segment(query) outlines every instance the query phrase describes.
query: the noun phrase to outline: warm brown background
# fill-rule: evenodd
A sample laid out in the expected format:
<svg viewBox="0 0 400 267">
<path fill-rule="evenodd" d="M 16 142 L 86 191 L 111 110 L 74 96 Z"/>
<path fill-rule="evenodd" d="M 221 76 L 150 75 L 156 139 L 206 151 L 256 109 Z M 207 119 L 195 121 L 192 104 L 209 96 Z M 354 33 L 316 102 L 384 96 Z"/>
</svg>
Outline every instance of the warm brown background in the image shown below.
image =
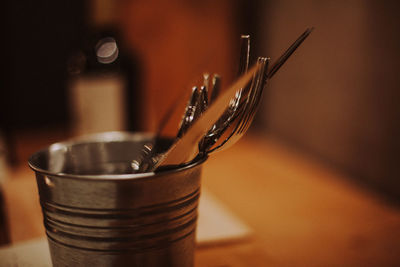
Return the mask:
<svg viewBox="0 0 400 267">
<path fill-rule="evenodd" d="M 263 130 L 272 133 L 306 151 L 320 157 L 324 161 L 352 175 L 356 179 L 399 199 L 400 193 L 399 171 L 400 95 L 399 59 L 400 37 L 399 38 L 400 20 L 398 13 L 400 6 L 397 1 L 296 1 L 285 0 L 281 1 L 271 1 L 263 7 L 265 17 L 262 24 L 267 25 L 265 31 L 260 28 L 259 32 L 264 38 L 261 51 L 274 56 L 307 26 L 315 26 L 315 31 L 292 59 L 272 80 L 266 94 L 258 122 L 263 125 Z"/>
<path fill-rule="evenodd" d="M 116 18 L 129 45 L 136 53 L 140 54 L 144 70 L 144 97 L 147 105 L 143 108 L 143 115 L 146 119 L 143 123 L 143 129 L 157 131 L 157 124 L 163 115 L 174 102 L 179 106 L 175 115 L 171 120 L 178 121 L 184 108 L 192 86 L 201 84 L 202 74 L 206 72 L 213 73 L 219 73 L 225 81 L 231 81 L 236 59 L 231 56 L 236 55 L 234 50 L 237 46 L 239 36 L 235 36 L 236 31 L 234 27 L 234 12 L 237 5 L 226 1 L 157 1 L 153 0 L 147 1 L 120 1 L 118 8 L 120 17 Z M 173 124 L 168 133 L 173 134 L 176 128 Z"/>
</svg>

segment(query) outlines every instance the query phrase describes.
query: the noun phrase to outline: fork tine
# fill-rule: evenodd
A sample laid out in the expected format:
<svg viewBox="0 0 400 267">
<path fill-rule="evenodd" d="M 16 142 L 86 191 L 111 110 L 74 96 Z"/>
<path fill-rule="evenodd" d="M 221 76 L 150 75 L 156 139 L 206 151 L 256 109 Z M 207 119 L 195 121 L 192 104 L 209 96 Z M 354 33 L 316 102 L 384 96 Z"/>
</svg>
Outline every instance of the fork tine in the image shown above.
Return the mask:
<svg viewBox="0 0 400 267">
<path fill-rule="evenodd" d="M 237 77 L 239 77 L 245 73 L 247 72 L 249 64 L 250 54 L 250 36 L 248 35 L 241 35 L 240 40 L 240 47 L 239 66 L 238 73 Z M 232 101 L 232 106 L 237 106 L 237 103 L 241 100 L 243 92 L 248 86 L 237 91 L 236 95 Z"/>
<path fill-rule="evenodd" d="M 236 126 L 234 130 L 232 132 L 228 137 L 227 139 L 231 137 L 231 135 L 237 131 L 241 126 L 240 122 L 243 122 L 243 116 L 246 116 L 246 112 L 248 109 L 249 104 L 251 100 L 253 97 L 256 86 L 258 80 L 258 76 L 259 72 L 255 74 L 254 75 L 251 84 L 248 89 L 248 97 L 247 95 L 244 105 L 243 103 L 243 107 L 242 114 L 238 115 L 241 117 L 238 122 L 239 122 Z M 259 64 L 258 62 L 257 64 Z"/>
<path fill-rule="evenodd" d="M 217 97 L 219 94 L 221 86 L 220 76 L 218 74 L 214 74 L 213 76 L 212 83 L 211 91 L 211 95 L 209 100 L 210 104 L 214 102 L 214 101 Z"/>
<path fill-rule="evenodd" d="M 237 91 L 235 97 L 231 101 L 226 111 L 210 130 L 202 141 L 200 146 L 202 151 L 210 151 L 210 149 L 222 135 L 229 127 L 232 121 L 234 121 L 238 113 L 240 113 L 237 109 L 242 106 L 241 102 L 243 98 L 242 94 L 247 91 L 252 87 L 248 85 L 243 88 Z M 238 78 L 242 75 L 247 72 L 249 64 L 250 52 L 250 35 L 241 35 L 240 40 L 240 50 L 239 59 Z M 219 76 L 214 76 L 213 83 L 213 88 L 211 93 L 210 102 L 211 103 L 213 102 L 219 92 L 220 82 Z"/>
<path fill-rule="evenodd" d="M 245 125 L 241 132 L 246 132 L 250 126 L 258 109 L 260 101 L 261 101 L 263 91 L 265 87 L 266 81 L 263 77 L 268 67 L 269 62 L 269 58 L 263 58 L 261 57 L 257 60 L 263 65 L 261 69 L 260 70 L 258 84 L 256 88 L 256 92 L 254 95 L 253 102 L 250 108 L 249 115 Z"/>
<path fill-rule="evenodd" d="M 192 88 L 192 92 L 189 100 L 184 114 L 182 118 L 180 126 L 178 130 L 177 137 L 181 137 L 187 130 L 190 126 L 195 116 L 196 118 L 196 113 L 197 111 L 198 114 L 199 110 L 196 111 L 196 104 L 197 104 L 199 96 L 198 88 L 195 86 L 193 87 Z"/>
<path fill-rule="evenodd" d="M 240 40 L 240 52 L 239 65 L 238 76 L 240 76 L 246 72 L 247 72 L 249 64 L 250 50 L 250 36 L 248 35 L 241 35 Z"/>
<path fill-rule="evenodd" d="M 209 86 L 210 74 L 206 73 L 204 73 L 203 76 L 203 85 L 201 90 L 202 94 L 202 101 L 204 102 L 203 105 L 206 110 L 209 104 L 209 100 L 208 96 Z"/>
<path fill-rule="evenodd" d="M 263 57 L 259 57 L 256 63 L 261 65 L 260 71 L 257 74 L 255 81 L 254 87 L 251 93 L 248 97 L 248 104 L 245 112 L 245 116 L 243 120 L 242 118 L 241 124 L 238 130 L 238 133 L 241 133 L 247 130 L 249 124 L 251 123 L 253 115 L 254 114 L 256 109 L 257 103 L 259 103 L 259 97 L 261 97 L 261 93 L 263 90 L 263 78 L 265 70 L 266 65 L 268 61 L 268 59 Z"/>
<path fill-rule="evenodd" d="M 253 101 L 251 106 L 251 110 L 247 113 L 249 113 L 246 119 L 243 123 L 243 125 L 239 132 L 240 136 L 238 137 L 240 137 L 245 134 L 251 125 L 256 113 L 258 106 L 257 102 L 259 102 L 257 96 Z"/>
<path fill-rule="evenodd" d="M 226 138 L 217 146 L 207 151 L 208 154 L 218 151 L 222 147 L 226 148 L 235 143 L 242 136 L 241 132 L 246 128 L 247 123 L 251 118 L 250 110 L 254 109 L 253 107 L 257 99 L 257 95 L 259 95 L 260 87 L 264 85 L 263 78 L 265 73 L 265 69 L 266 63 L 270 60 L 266 58 L 259 58 L 257 64 L 263 64 L 259 72 L 254 75 L 252 82 L 247 93 L 246 102 L 239 106 L 239 110 L 237 111 L 235 116 L 231 121 L 237 121 L 236 125 L 227 138 Z"/>
<path fill-rule="evenodd" d="M 198 97 L 196 108 L 200 109 L 199 110 L 199 116 L 207 109 L 208 105 L 207 88 L 206 86 L 201 86 L 199 92 L 199 99 Z"/>
</svg>

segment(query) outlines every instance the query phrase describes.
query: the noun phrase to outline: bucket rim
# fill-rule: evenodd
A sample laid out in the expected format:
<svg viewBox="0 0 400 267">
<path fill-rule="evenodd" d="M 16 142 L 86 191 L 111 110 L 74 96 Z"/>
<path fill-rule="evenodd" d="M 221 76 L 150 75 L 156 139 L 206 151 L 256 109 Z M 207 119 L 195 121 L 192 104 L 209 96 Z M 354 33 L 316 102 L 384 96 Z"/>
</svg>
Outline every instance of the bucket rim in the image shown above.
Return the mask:
<svg viewBox="0 0 400 267">
<path fill-rule="evenodd" d="M 177 166 L 173 166 L 170 168 L 166 168 L 156 172 L 152 172 L 127 174 L 82 174 L 60 173 L 53 172 L 39 167 L 34 164 L 35 159 L 40 155 L 47 152 L 53 147 L 63 147 L 91 142 L 108 142 L 134 140 L 143 140 L 143 138 L 154 138 L 155 135 L 151 133 L 139 132 L 128 132 L 115 131 L 111 132 L 106 132 L 86 135 L 73 138 L 63 141 L 54 143 L 44 148 L 37 151 L 30 156 L 28 160 L 28 165 L 35 173 L 53 177 L 59 177 L 72 179 L 89 180 L 108 181 L 140 179 L 156 178 L 175 173 L 181 172 L 195 167 L 202 164 L 207 160 L 208 156 L 207 154 L 202 154 L 190 162 L 188 163 Z"/>
</svg>

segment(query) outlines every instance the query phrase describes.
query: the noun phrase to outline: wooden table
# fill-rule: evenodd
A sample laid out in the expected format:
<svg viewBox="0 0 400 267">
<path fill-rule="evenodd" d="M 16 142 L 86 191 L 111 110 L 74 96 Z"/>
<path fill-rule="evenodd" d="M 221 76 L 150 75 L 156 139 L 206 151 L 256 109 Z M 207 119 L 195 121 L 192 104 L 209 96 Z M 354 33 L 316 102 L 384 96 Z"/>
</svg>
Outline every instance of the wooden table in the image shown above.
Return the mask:
<svg viewBox="0 0 400 267">
<path fill-rule="evenodd" d="M 400 266 L 400 209 L 386 203 L 376 195 L 358 187 L 345 176 L 319 163 L 314 159 L 301 154 L 270 138 L 252 135 L 245 138 L 228 150 L 213 155 L 204 165 L 203 184 L 254 230 L 254 234 L 250 239 L 234 243 L 218 244 L 198 248 L 196 254 L 196 266 L 225 267 L 254 266 Z M 12 178 L 5 186 L 7 208 L 12 243 L 45 235 L 44 233 L 34 174 L 24 165 L 12 171 Z"/>
</svg>

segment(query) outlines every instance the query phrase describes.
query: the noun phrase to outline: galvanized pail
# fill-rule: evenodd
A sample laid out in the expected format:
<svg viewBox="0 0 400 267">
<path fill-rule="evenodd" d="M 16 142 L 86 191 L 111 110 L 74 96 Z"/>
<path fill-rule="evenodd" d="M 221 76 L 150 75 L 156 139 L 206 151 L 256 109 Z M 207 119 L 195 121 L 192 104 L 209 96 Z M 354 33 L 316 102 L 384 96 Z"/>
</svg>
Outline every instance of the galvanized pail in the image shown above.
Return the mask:
<svg viewBox="0 0 400 267">
<path fill-rule="evenodd" d="M 145 144 L 155 141 L 152 136 L 138 133 L 134 134 L 117 132 L 99 134 L 76 140 L 53 144 L 49 147 L 34 154 L 29 161 L 30 166 L 35 172 L 53 266 L 180 266 L 193 266 L 197 210 L 200 188 L 201 165 L 205 160 L 205 157 L 189 165 L 156 173 L 129 174 L 132 163 Z M 169 142 L 161 139 L 156 140 L 160 148 L 166 148 Z"/>
</svg>

